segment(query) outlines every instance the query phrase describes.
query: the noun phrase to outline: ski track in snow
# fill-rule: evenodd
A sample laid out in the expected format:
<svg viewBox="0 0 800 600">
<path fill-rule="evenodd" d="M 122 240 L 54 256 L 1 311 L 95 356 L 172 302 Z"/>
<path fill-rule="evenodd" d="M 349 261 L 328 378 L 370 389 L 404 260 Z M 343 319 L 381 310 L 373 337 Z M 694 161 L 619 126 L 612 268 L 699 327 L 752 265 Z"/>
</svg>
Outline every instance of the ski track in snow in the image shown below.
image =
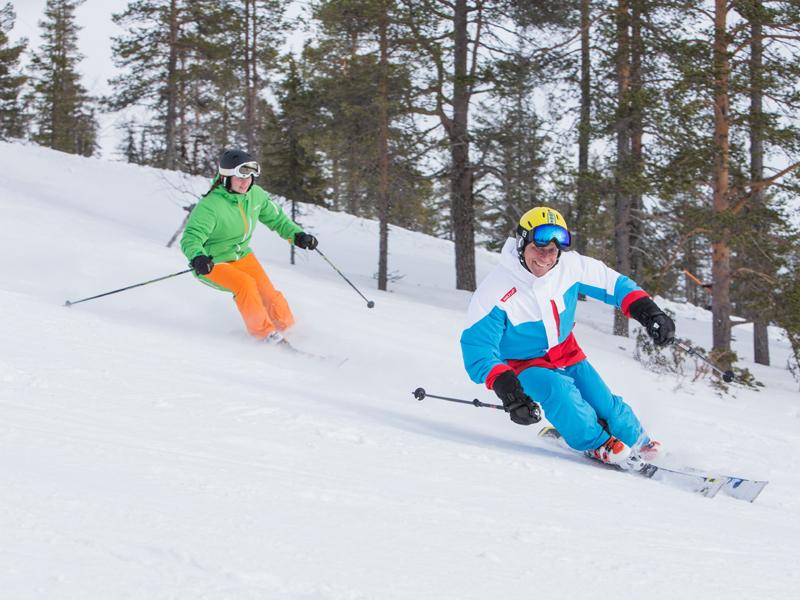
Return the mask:
<svg viewBox="0 0 800 600">
<path fill-rule="evenodd" d="M 649 373 L 631 358 L 633 341 L 610 336 L 612 309 L 591 301 L 580 306 L 575 336 L 611 387 L 633 405 L 653 434 L 688 464 L 771 481 L 754 505 L 720 495 L 712 501 L 668 486 L 595 467 L 536 438 L 537 427 L 517 427 L 498 411 L 412 398 L 418 385 L 435 394 L 496 402 L 492 393 L 466 379 L 457 345 L 469 294 L 453 290 L 452 244 L 392 227 L 389 266 L 404 276 L 385 292 L 376 291 L 377 223 L 306 206 L 299 220 L 320 239 L 322 250 L 377 305 L 371 311 L 319 256 L 299 251 L 295 267 L 289 266 L 287 244 L 262 227 L 252 245 L 276 285 L 285 293 L 299 321 L 289 338 L 299 350 L 349 358 L 341 367 L 292 355 L 248 340 L 229 297 L 203 287 L 186 275 L 65 309 L 65 302 L 185 269 L 180 251 L 163 247 L 184 216 L 170 183 L 182 181 L 202 193 L 208 182 L 152 169 L 71 156 L 27 145 L 0 143 L 0 154 L 9 174 L 0 183 L 0 237 L 11 251 L 0 286 L 0 599 L 393 599 L 664 598 L 791 598 L 800 588 L 800 576 L 786 562 L 800 551 L 799 390 L 784 366 L 790 349 L 779 331 L 772 331 L 773 368 L 751 364 L 751 330 L 737 326 L 735 348 L 765 388 L 720 397 L 708 386 Z M 677 315 L 678 333 L 707 348 L 710 344 L 709 314 L 701 309 L 669 303 Z M 480 278 L 495 264 L 497 256 L 481 251 L 477 257 Z"/>
</svg>

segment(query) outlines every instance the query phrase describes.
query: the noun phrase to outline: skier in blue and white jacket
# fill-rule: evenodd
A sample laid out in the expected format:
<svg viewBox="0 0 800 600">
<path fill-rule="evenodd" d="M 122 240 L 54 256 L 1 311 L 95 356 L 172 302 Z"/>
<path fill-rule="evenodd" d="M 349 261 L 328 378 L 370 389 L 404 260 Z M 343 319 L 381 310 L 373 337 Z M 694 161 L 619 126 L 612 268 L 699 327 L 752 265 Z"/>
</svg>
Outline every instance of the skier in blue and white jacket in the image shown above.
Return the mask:
<svg viewBox="0 0 800 600">
<path fill-rule="evenodd" d="M 583 353 L 572 332 L 579 293 L 617 307 L 642 324 L 658 346 L 674 342 L 675 324 L 636 283 L 597 260 L 565 249 L 571 245 L 571 236 L 563 216 L 551 207 L 537 207 L 522 215 L 515 239 L 508 239 L 501 252 L 501 261 L 479 286 L 470 302 L 467 325 L 460 338 L 465 368 L 473 381 L 484 384 L 495 392 L 515 423 L 530 425 L 540 420 L 539 403 L 547 418 L 571 447 L 604 462 L 627 467 L 632 453 L 650 461 L 657 451 L 658 442 L 650 439 L 631 407 L 611 391 Z"/>
</svg>

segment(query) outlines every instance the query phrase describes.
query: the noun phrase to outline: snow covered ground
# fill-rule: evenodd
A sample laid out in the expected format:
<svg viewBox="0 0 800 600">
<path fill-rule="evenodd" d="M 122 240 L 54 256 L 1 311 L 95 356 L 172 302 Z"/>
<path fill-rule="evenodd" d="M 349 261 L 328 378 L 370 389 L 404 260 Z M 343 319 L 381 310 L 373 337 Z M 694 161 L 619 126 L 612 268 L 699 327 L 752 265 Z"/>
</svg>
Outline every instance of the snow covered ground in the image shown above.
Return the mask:
<svg viewBox="0 0 800 600">
<path fill-rule="evenodd" d="M 632 341 L 611 337 L 612 309 L 591 301 L 580 306 L 576 337 L 613 389 L 634 406 L 652 433 L 687 463 L 771 481 L 754 505 L 719 495 L 713 501 L 648 480 L 611 472 L 546 445 L 535 436 L 537 427 L 516 427 L 501 412 L 412 397 L 418 385 L 435 394 L 496 402 L 492 393 L 471 383 L 461 367 L 458 339 L 469 294 L 455 291 L 451 243 L 393 228 L 389 269 L 404 276 L 386 293 L 375 291 L 377 223 L 306 206 L 301 222 L 318 236 L 324 253 L 377 304 L 372 311 L 317 254 L 300 252 L 295 267 L 288 264 L 288 245 L 265 229 L 255 235 L 254 250 L 295 311 L 299 323 L 289 338 L 299 349 L 349 358 L 343 366 L 296 357 L 248 340 L 229 296 L 206 288 L 186 275 L 65 309 L 65 302 L 186 269 L 180 250 L 164 246 L 185 215 L 181 207 L 208 182 L 151 169 L 66 155 L 31 146 L 0 143 L 0 238 L 5 248 L 0 294 L 0 593 L 1 599 L 210 599 L 563 599 L 795 598 L 800 578 L 790 561 L 800 553 L 800 395 L 785 366 L 789 346 L 775 330 L 772 367 L 753 366 L 750 331 L 736 327 L 736 349 L 766 388 L 720 397 L 706 385 L 650 374 L 632 359 Z M 707 348 L 710 344 L 710 315 L 693 307 L 673 305 L 680 334 Z M 479 277 L 497 261 L 495 254 L 479 253 Z"/>
</svg>

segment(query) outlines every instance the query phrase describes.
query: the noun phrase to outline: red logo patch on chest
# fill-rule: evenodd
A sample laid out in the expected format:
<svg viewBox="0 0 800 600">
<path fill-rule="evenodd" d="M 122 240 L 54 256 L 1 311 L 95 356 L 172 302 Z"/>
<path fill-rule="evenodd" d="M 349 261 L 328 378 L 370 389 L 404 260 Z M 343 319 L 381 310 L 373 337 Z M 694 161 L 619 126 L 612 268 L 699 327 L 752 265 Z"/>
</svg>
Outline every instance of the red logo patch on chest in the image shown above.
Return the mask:
<svg viewBox="0 0 800 600">
<path fill-rule="evenodd" d="M 512 287 L 501 299 L 501 302 L 506 302 L 510 297 L 514 295 L 517 291 L 516 287 Z"/>
</svg>

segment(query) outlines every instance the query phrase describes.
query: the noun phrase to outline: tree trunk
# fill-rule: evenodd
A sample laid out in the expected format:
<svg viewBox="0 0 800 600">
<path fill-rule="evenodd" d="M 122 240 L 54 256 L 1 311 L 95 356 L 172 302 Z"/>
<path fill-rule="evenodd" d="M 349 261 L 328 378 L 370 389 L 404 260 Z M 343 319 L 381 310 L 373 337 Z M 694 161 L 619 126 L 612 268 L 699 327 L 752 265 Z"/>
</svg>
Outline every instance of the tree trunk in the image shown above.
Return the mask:
<svg viewBox="0 0 800 600">
<path fill-rule="evenodd" d="M 352 215 L 359 216 L 361 211 L 360 209 L 359 186 L 358 167 L 359 163 L 358 158 L 358 152 L 355 144 L 351 142 L 348 147 L 347 152 L 346 186 L 347 202 L 347 212 Z"/>
<path fill-rule="evenodd" d="M 688 303 L 698 306 L 705 306 L 707 298 L 703 297 L 704 291 L 689 274 L 697 276 L 698 270 L 698 264 L 695 238 L 690 238 L 686 244 L 684 254 L 684 268 L 686 272 L 684 275 L 684 282 L 686 299 Z"/>
<path fill-rule="evenodd" d="M 259 83 L 258 70 L 257 45 L 258 36 L 257 23 L 257 6 L 255 0 L 253 0 L 252 17 L 252 32 L 251 55 L 252 66 L 251 67 L 251 84 L 249 92 L 249 99 L 251 107 L 251 117 L 252 121 L 248 126 L 248 139 L 249 149 L 252 153 L 256 147 L 260 120 L 259 117 L 257 95 Z"/>
<path fill-rule="evenodd" d="M 586 252 L 588 237 L 586 231 L 590 208 L 589 189 L 589 153 L 591 129 L 590 30 L 590 0 L 581 0 L 580 5 L 581 46 L 580 85 L 580 115 L 578 129 L 578 170 L 575 213 L 573 231 L 577 233 L 575 242 L 577 251 L 582 254 Z"/>
<path fill-rule="evenodd" d="M 331 209 L 334 211 L 338 211 L 342 209 L 341 195 L 342 195 L 341 186 L 341 171 L 338 153 L 335 153 L 331 161 L 331 177 L 330 177 L 332 192 L 332 204 Z"/>
<path fill-rule="evenodd" d="M 467 0 L 456 0 L 454 4 L 454 72 L 453 95 L 453 116 L 449 136 L 451 159 L 450 188 L 455 251 L 456 289 L 473 291 L 476 287 L 474 235 L 474 202 L 472 188 L 472 169 L 469 158 L 468 115 L 469 111 L 470 91 L 467 68 L 468 44 L 468 21 Z"/>
<path fill-rule="evenodd" d="M 359 216 L 361 211 L 359 193 L 359 158 L 361 154 L 361 149 L 351 140 L 347 141 L 346 187 L 348 212 L 355 216 Z M 350 60 L 348 68 L 347 77 L 352 80 L 348 85 L 348 89 L 355 89 L 354 82 L 357 76 L 355 72 L 357 58 L 358 38 L 357 33 L 353 32 L 350 35 Z"/>
<path fill-rule="evenodd" d="M 763 85 L 761 80 L 763 69 L 763 27 L 757 16 L 751 23 L 751 32 L 752 36 L 750 62 L 750 172 L 750 178 L 752 182 L 763 181 L 764 146 L 763 117 Z M 756 363 L 769 366 L 770 362 L 768 335 L 768 321 L 762 310 L 751 316 L 754 323 L 753 330 L 754 358 Z M 753 194 L 751 201 L 753 208 L 757 209 L 762 207 L 765 202 L 763 189 L 759 188 Z M 759 235 L 765 235 L 766 231 L 760 231 Z"/>
<path fill-rule="evenodd" d="M 186 169 L 190 164 L 188 160 L 188 133 L 189 129 L 187 115 L 187 94 L 186 89 L 187 83 L 186 78 L 180 78 L 178 85 L 178 93 L 176 107 L 176 118 L 177 128 L 175 136 L 176 138 L 176 166 Z M 179 72 L 185 72 L 186 66 L 186 59 L 185 52 L 179 52 L 178 56 Z"/>
<path fill-rule="evenodd" d="M 730 291 L 731 277 L 730 258 L 731 252 L 728 244 L 729 232 L 725 224 L 729 206 L 729 129 L 730 125 L 729 104 L 729 89 L 730 67 L 728 54 L 729 38 L 726 27 L 727 7 L 727 0 L 715 0 L 713 62 L 714 88 L 714 126 L 713 205 L 716 220 L 720 223 L 712 244 L 712 262 L 713 296 L 712 310 L 713 322 L 713 350 L 717 356 L 721 368 L 729 369 L 731 365 L 730 351 L 731 347 L 731 310 Z"/>
<path fill-rule="evenodd" d="M 630 35 L 629 31 L 630 20 L 628 0 L 618 0 L 616 17 L 617 33 L 616 77 L 617 81 L 616 158 L 615 187 L 614 195 L 615 205 L 615 229 L 614 233 L 615 267 L 618 272 L 624 275 L 630 275 L 631 264 L 630 253 L 631 195 L 627 183 L 631 161 L 630 136 Z M 629 328 L 628 319 L 617 310 L 614 315 L 614 335 L 629 337 Z"/>
<path fill-rule="evenodd" d="M 631 0 L 630 89 L 629 113 L 630 117 L 630 145 L 631 151 L 629 173 L 633 184 L 629 187 L 631 200 L 629 229 L 630 241 L 630 276 L 638 281 L 642 273 L 644 261 L 644 253 L 640 247 L 643 230 L 643 198 L 644 166 L 643 143 L 644 128 L 643 117 L 643 97 L 641 65 L 644 51 L 642 36 L 642 0 Z"/>
<path fill-rule="evenodd" d="M 378 290 L 387 290 L 388 270 L 388 225 L 390 209 L 389 186 L 389 160 L 388 137 L 389 122 L 388 105 L 388 29 L 389 21 L 387 3 L 383 1 L 380 8 L 381 12 L 379 19 L 379 49 L 380 53 L 378 95 L 378 140 L 379 172 L 378 207 L 379 227 L 379 254 L 378 277 Z"/>
<path fill-rule="evenodd" d="M 167 96 L 165 122 L 165 146 L 164 167 L 168 169 L 175 169 L 177 165 L 176 154 L 176 132 L 178 85 L 177 61 L 178 55 L 178 34 L 179 30 L 178 15 L 178 0 L 170 0 L 169 35 L 169 51 L 167 69 Z"/>
<path fill-rule="evenodd" d="M 291 200 L 291 220 L 296 223 L 297 221 L 297 202 L 293 197 Z M 290 245 L 290 264 L 293 265 L 295 264 L 296 249 L 295 244 L 291 243 Z"/>
<path fill-rule="evenodd" d="M 245 22 L 244 27 L 245 45 L 245 131 L 247 148 L 249 152 L 253 152 L 256 147 L 257 131 L 256 106 L 256 88 L 257 84 L 256 65 L 256 8 L 254 0 L 245 0 Z"/>
<path fill-rule="evenodd" d="M 244 22 L 243 26 L 244 44 L 244 60 L 245 108 L 245 133 L 247 148 L 250 152 L 254 147 L 251 142 L 253 138 L 250 127 L 252 123 L 252 109 L 250 91 L 251 80 L 250 71 L 251 67 L 250 52 L 250 44 L 251 34 L 250 29 L 251 25 L 250 16 L 250 8 L 251 0 L 244 0 Z"/>
</svg>

